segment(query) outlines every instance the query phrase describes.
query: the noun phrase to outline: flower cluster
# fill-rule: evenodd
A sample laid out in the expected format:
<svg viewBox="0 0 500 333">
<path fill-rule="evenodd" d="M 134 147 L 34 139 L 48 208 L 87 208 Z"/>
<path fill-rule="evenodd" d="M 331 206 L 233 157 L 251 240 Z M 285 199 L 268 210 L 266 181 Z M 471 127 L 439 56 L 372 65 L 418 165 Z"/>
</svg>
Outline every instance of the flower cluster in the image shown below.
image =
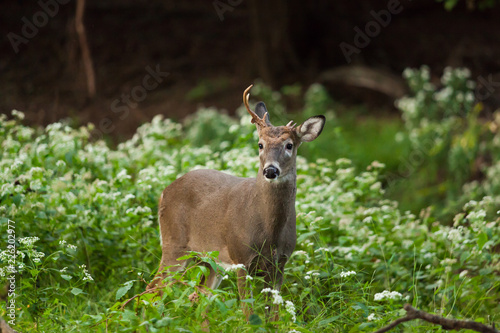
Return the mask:
<svg viewBox="0 0 500 333">
<path fill-rule="evenodd" d="M 243 264 L 233 264 L 224 269 L 228 272 L 232 272 L 237 271 L 240 269 L 245 269 L 245 265 Z"/>
<path fill-rule="evenodd" d="M 269 288 L 265 288 L 261 290 L 261 293 L 270 293 L 273 297 L 273 304 L 275 304 L 279 305 L 283 304 L 283 299 L 278 290 L 273 289 Z"/>
<path fill-rule="evenodd" d="M 72 250 L 76 250 L 77 248 L 77 246 L 67 243 L 68 242 L 64 240 L 60 240 L 59 243 L 60 245 L 65 246 L 69 249 Z"/>
<path fill-rule="evenodd" d="M 296 321 L 296 311 L 294 303 L 290 301 L 284 301 L 278 290 L 273 289 L 269 288 L 265 288 L 261 290 L 261 293 L 269 293 L 272 295 L 273 299 L 273 304 L 280 305 L 281 305 L 285 304 L 285 310 L 291 315 L 293 323 L 294 322 Z"/>
<path fill-rule="evenodd" d="M 349 271 L 345 272 L 343 270 L 340 274 L 340 275 L 342 278 L 351 276 L 352 275 L 356 275 L 356 272 L 354 271 Z"/>
<path fill-rule="evenodd" d="M 85 264 L 78 266 L 82 269 L 83 277 L 82 281 L 92 281 L 94 280 L 92 276 L 91 276 L 86 268 L 86 266 Z"/>
<path fill-rule="evenodd" d="M 380 301 L 386 299 L 391 299 L 395 300 L 396 299 L 400 299 L 402 296 L 402 294 L 398 292 L 394 291 L 392 291 L 384 290 L 384 291 L 380 293 L 376 293 L 374 296 L 374 300 L 376 301 Z"/>
<path fill-rule="evenodd" d="M 285 308 L 288 313 L 292 316 L 292 321 L 295 322 L 296 320 L 296 314 L 295 305 L 290 301 L 286 301 L 285 304 Z"/>
<path fill-rule="evenodd" d="M 24 245 L 27 247 L 31 247 L 35 244 L 34 243 L 41 239 L 40 238 L 35 236 L 33 237 L 28 237 L 20 238 L 18 239 L 19 243 Z"/>
</svg>

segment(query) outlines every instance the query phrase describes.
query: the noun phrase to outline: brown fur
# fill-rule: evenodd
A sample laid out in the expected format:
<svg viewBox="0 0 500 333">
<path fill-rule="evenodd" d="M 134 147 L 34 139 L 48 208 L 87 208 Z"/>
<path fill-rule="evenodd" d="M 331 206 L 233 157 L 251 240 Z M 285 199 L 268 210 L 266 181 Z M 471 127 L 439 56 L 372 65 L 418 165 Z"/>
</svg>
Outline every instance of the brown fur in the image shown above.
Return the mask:
<svg viewBox="0 0 500 333">
<path fill-rule="evenodd" d="M 296 223 L 295 206 L 296 184 L 296 154 L 303 135 L 299 128 L 264 126 L 257 125 L 260 141 L 264 147 L 260 155 L 259 171 L 256 178 L 241 178 L 212 170 L 198 170 L 187 173 L 175 181 L 163 191 L 159 206 L 159 221 L 161 225 L 162 255 L 159 271 L 169 266 L 171 270 L 181 269 L 178 258 L 184 255 L 186 251 L 219 251 L 219 262 L 227 264 L 242 264 L 247 268 L 238 272 L 238 285 L 241 299 L 245 299 L 246 289 L 245 276 L 260 273 L 271 286 L 279 290 L 282 280 L 284 266 L 296 246 Z M 270 182 L 264 177 L 263 169 L 269 161 L 278 162 L 281 170 L 279 181 Z M 220 279 L 213 270 L 205 284 L 212 288 L 217 286 Z M 325 118 L 316 117 L 313 121 L 318 136 L 321 131 Z M 293 150 L 291 154 L 285 152 L 287 142 L 293 143 Z M 147 288 L 153 288 L 158 282 L 161 274 Z M 251 312 L 244 308 L 247 317 Z"/>
</svg>

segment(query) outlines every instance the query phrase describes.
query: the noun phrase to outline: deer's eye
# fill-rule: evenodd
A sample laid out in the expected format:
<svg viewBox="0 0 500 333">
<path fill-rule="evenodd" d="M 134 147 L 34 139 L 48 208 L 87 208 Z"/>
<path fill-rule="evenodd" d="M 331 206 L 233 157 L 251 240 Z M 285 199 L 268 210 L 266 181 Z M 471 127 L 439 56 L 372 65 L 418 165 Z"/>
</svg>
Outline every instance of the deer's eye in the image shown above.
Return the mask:
<svg viewBox="0 0 500 333">
<path fill-rule="evenodd" d="M 263 146 L 260 142 L 258 145 L 259 149 L 263 149 Z"/>
<path fill-rule="evenodd" d="M 289 143 L 286 145 L 287 150 L 288 148 L 290 151 L 293 147 L 293 144 Z"/>
</svg>

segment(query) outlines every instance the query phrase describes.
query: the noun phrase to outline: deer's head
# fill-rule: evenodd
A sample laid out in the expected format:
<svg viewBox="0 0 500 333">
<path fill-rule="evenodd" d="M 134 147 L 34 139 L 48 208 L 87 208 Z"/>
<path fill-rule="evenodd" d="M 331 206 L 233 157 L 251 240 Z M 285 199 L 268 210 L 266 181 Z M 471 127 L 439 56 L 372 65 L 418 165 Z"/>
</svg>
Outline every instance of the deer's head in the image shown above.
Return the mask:
<svg viewBox="0 0 500 333">
<path fill-rule="evenodd" d="M 248 101 L 251 85 L 243 92 L 243 100 L 246 107 L 252 118 L 252 123 L 256 124 L 259 137 L 258 145 L 260 161 L 260 171 L 268 182 L 283 182 L 295 176 L 295 170 L 297 149 L 302 142 L 310 142 L 317 138 L 321 133 L 325 123 L 325 117 L 322 115 L 315 116 L 308 119 L 302 124 L 297 126 L 291 121 L 285 126 L 273 126 L 270 121 L 268 112 L 264 103 L 260 102 L 257 104 L 254 112 L 250 109 Z"/>
</svg>

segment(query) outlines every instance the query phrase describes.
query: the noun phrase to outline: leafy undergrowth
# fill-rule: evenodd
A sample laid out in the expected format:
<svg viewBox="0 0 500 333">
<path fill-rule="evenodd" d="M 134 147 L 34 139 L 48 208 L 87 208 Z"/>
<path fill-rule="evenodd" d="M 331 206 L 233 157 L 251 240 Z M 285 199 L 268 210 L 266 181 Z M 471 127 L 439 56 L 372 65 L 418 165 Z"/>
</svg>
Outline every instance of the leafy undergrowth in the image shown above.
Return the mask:
<svg viewBox="0 0 500 333">
<path fill-rule="evenodd" d="M 285 282 L 280 293 L 264 289 L 257 277 L 251 281 L 254 286 L 253 298 L 244 301 L 253 307 L 255 314 L 246 322 L 237 293 L 235 273 L 230 269 L 224 273 L 223 283 L 208 296 L 195 287 L 208 270 L 203 266 L 193 266 L 185 272 L 173 274 L 162 296 L 145 294 L 128 301 L 133 296 L 142 293 L 154 274 L 161 254 L 156 217 L 158 195 L 163 188 L 184 173 L 197 168 L 211 168 L 246 177 L 255 176 L 258 160 L 255 129 L 247 115 L 239 123 L 212 110 L 203 110 L 185 127 L 159 116 L 140 127 L 132 139 L 112 149 L 104 141 L 90 142 L 91 127 L 71 128 L 61 123 L 52 124 L 40 131 L 21 125 L 22 113 L 14 112 L 15 121 L 0 115 L 0 144 L 2 148 L 0 173 L 1 285 L 8 285 L 7 277 L 11 276 L 12 243 L 16 245 L 15 329 L 19 331 L 62 332 L 199 332 L 207 320 L 212 331 L 235 332 L 273 331 L 288 332 L 345 332 L 374 331 L 404 314 L 400 308 L 407 302 L 420 309 L 448 317 L 475 320 L 490 324 L 500 320 L 499 292 L 500 288 L 500 231 L 498 198 L 490 197 L 468 202 L 452 221 L 437 221 L 428 209 L 418 216 L 399 210 L 397 202 L 385 199 L 380 179 L 384 166 L 376 161 L 359 172 L 348 159 L 307 161 L 298 157 L 297 212 L 298 244 L 285 270 Z M 213 123 L 226 135 L 221 143 L 198 147 L 192 144 L 203 127 Z M 400 325 L 408 332 L 425 332 L 441 330 L 417 321 Z M 265 321 L 266 306 L 273 302 L 279 305 L 280 321 L 272 323 Z M 190 254 L 212 265 L 218 253 Z M 1 315 L 7 319 L 6 303 L 12 299 L 3 294 Z M 188 298 L 195 291 L 198 295 L 195 303 Z"/>
</svg>

